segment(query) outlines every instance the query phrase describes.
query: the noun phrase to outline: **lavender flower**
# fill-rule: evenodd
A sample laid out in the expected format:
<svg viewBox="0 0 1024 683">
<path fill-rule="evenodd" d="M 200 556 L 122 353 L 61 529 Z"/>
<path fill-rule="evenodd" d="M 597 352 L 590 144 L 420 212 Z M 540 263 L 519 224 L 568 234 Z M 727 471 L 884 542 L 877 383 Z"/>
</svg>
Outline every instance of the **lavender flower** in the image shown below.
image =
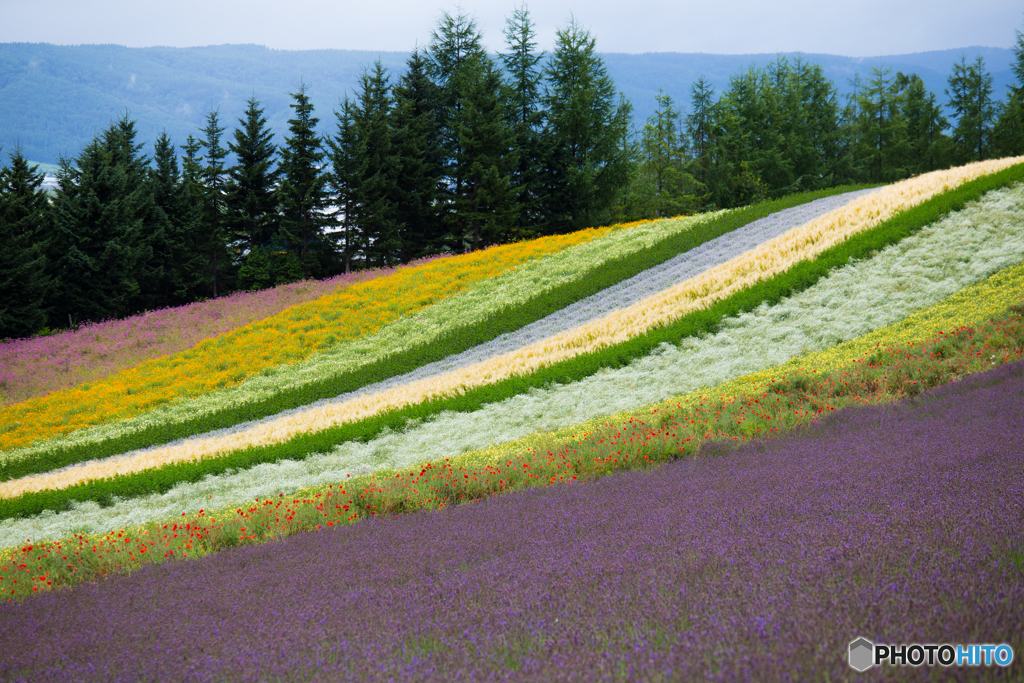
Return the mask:
<svg viewBox="0 0 1024 683">
<path fill-rule="evenodd" d="M 708 449 L 697 459 L 577 485 L 538 489 L 443 511 L 373 521 L 226 552 L 195 561 L 149 566 L 132 575 L 0 606 L 0 677 L 13 680 L 476 680 L 845 680 L 852 673 L 845 661 L 846 644 L 860 635 L 877 642 L 1009 642 L 1019 653 L 1024 645 L 1024 542 L 1024 362 L 929 391 L 909 403 L 845 411 L 782 440 Z M 929 680 L 942 670 L 908 667 L 872 672 L 890 680 Z M 998 671 L 965 667 L 945 674 L 966 678 L 995 678 Z M 1018 662 L 1004 675 L 1020 675 Z"/>
</svg>

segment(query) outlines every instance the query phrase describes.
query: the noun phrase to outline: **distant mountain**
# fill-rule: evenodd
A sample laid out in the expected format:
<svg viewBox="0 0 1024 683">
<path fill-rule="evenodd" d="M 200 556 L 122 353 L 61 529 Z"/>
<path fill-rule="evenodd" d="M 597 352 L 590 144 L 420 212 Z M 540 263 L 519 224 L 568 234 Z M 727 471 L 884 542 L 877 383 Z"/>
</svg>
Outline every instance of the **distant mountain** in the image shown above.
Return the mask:
<svg viewBox="0 0 1024 683">
<path fill-rule="evenodd" d="M 280 139 L 286 131 L 292 93 L 305 81 L 320 120 L 319 129 L 324 135 L 335 131 L 334 111 L 343 97 L 352 94 L 363 68 L 379 58 L 396 79 L 410 53 L 337 50 L 284 51 L 251 45 L 228 45 L 194 48 L 129 48 L 112 45 L 57 46 L 48 44 L 0 43 L 0 145 L 9 150 L 19 143 L 30 160 L 54 164 L 61 154 L 75 156 L 93 136 L 126 110 L 137 121 L 141 139 L 151 145 L 160 131 L 165 129 L 178 146 L 198 130 L 208 109 L 216 108 L 229 137 L 251 94 L 262 100 L 270 126 Z M 769 64 L 777 55 L 725 55 L 666 53 L 631 54 L 607 53 L 602 56 L 619 89 L 633 102 L 638 127 L 654 111 L 654 97 L 660 87 L 686 107 L 691 83 L 702 74 L 720 91 L 728 87 L 729 77 L 750 66 Z M 896 71 L 917 72 L 941 101 L 945 101 L 944 88 L 953 63 L 964 53 L 970 61 L 980 54 L 994 77 L 995 96 L 1001 99 L 1012 78 L 1010 49 L 972 47 L 963 49 L 867 58 L 804 54 L 803 59 L 820 64 L 842 94 L 850 91 L 848 80 L 858 73 L 869 76 L 872 66 L 887 65 Z"/>
</svg>

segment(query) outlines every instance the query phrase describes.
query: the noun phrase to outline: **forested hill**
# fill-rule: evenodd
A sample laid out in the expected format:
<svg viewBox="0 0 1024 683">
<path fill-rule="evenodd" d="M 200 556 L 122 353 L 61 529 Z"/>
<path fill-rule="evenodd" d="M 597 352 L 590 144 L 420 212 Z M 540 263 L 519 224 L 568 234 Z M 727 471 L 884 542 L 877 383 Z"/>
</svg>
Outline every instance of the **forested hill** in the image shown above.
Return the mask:
<svg viewBox="0 0 1024 683">
<path fill-rule="evenodd" d="M 129 48 L 111 45 L 58 46 L 45 44 L 0 43 L 0 144 L 8 151 L 19 143 L 27 159 L 53 164 L 61 154 L 74 156 L 126 109 L 138 124 L 139 139 L 152 143 L 164 129 L 177 145 L 202 127 L 206 111 L 219 108 L 221 120 L 231 126 L 242 115 L 247 99 L 254 95 L 264 106 L 270 128 L 280 136 L 287 128 L 292 93 L 304 80 L 318 117 L 333 131 L 333 114 L 343 96 L 351 95 L 363 70 L 379 58 L 394 78 L 404 69 L 409 53 L 336 50 L 285 51 L 250 45 L 228 45 L 192 48 Z M 722 55 L 671 53 L 626 54 L 606 53 L 602 57 L 619 90 L 632 102 L 638 127 L 655 111 L 655 97 L 660 87 L 686 107 L 692 82 L 702 75 L 720 92 L 727 87 L 730 76 L 750 66 L 765 66 L 777 55 Z M 953 63 L 965 54 L 970 63 L 980 54 L 993 78 L 993 96 L 1001 99 L 1013 77 L 1009 67 L 1014 56 L 1009 48 L 969 48 L 893 56 L 861 58 L 806 54 L 802 58 L 820 65 L 842 95 L 851 90 L 849 80 L 857 74 L 868 78 L 873 66 L 886 65 L 895 71 L 916 72 L 941 101 Z"/>
</svg>

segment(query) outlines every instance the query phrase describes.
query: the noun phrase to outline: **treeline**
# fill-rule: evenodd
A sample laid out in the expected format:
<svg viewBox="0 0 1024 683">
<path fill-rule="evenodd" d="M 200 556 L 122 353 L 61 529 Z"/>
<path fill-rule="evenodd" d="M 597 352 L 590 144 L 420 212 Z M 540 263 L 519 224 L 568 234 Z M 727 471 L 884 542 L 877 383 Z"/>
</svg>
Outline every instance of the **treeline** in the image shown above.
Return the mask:
<svg viewBox="0 0 1024 683">
<path fill-rule="evenodd" d="M 818 64 L 780 58 L 766 68 L 748 70 L 732 77 L 727 91 L 718 96 L 703 78 L 691 86 L 689 114 L 682 115 L 672 97 L 663 93 L 656 97 L 658 107 L 639 134 L 629 185 L 616 212 L 616 218 L 647 218 L 718 207 L 731 207 L 794 192 L 852 183 L 887 183 L 934 170 L 983 159 L 1024 154 L 1024 37 L 1018 30 L 1013 68 L 1015 80 L 1004 101 L 995 100 L 991 78 L 980 55 L 972 64 L 961 57 L 948 77 L 945 107 L 917 75 L 876 68 L 865 82 L 857 78 L 852 93 L 843 101 Z M 950 111 L 955 124 L 951 126 L 943 110 Z"/>
<path fill-rule="evenodd" d="M 721 96 L 702 78 L 691 87 L 689 112 L 683 115 L 670 95 L 657 96 L 657 110 L 641 131 L 630 130 L 631 106 L 616 91 L 589 33 L 573 20 L 559 32 L 551 56 L 537 51 L 532 22 L 526 8 L 516 10 L 505 26 L 506 51 L 490 57 L 474 22 L 462 14 L 442 16 L 427 47 L 412 54 L 403 73 L 393 76 L 378 62 L 365 71 L 352 98 L 343 100 L 325 124 L 316 117 L 304 84 L 293 94 L 285 144 L 276 147 L 260 103 L 254 97 L 229 136 L 216 111 L 208 112 L 204 126 L 178 149 L 164 133 L 148 158 L 127 112 L 74 158 L 61 160 L 57 189 L 49 196 L 42 188 L 43 177 L 16 148 L 0 172 L 0 336 L 18 336 L 301 279 L 406 262 L 428 254 L 464 252 L 490 245 L 602 224 L 737 206 L 794 192 L 854 182 L 887 182 L 975 159 L 1024 153 L 1024 37 L 1017 33 L 1015 81 L 1005 101 L 993 100 L 992 81 L 981 60 L 955 64 L 945 96 L 956 123 L 950 127 L 938 99 L 917 76 L 877 69 L 843 102 L 819 65 L 780 58 L 769 67 L 736 74 Z"/>
<path fill-rule="evenodd" d="M 14 336 L 137 312 L 310 277 L 324 277 L 356 268 L 392 265 L 430 254 L 462 252 L 502 242 L 574 230 L 608 221 L 618 191 L 627 180 L 630 106 L 618 96 L 588 32 L 573 21 L 558 32 L 554 53 L 542 69 L 529 13 L 521 8 L 506 26 L 507 51 L 495 58 L 486 53 L 476 24 L 463 14 L 442 16 L 429 45 L 409 58 L 405 72 L 395 79 L 378 63 L 364 72 L 354 97 L 341 102 L 330 123 L 317 119 L 304 84 L 292 96 L 292 114 L 283 146 L 276 148 L 259 102 L 253 98 L 230 136 L 214 110 L 208 113 L 204 127 L 184 143 L 181 156 L 165 134 L 157 140 L 152 160 L 143 153 L 133 121 L 125 113 L 72 160 L 63 159 L 52 198 L 41 190 L 41 179 L 16 149 L 4 177 L 4 265 L 0 335 Z"/>
</svg>

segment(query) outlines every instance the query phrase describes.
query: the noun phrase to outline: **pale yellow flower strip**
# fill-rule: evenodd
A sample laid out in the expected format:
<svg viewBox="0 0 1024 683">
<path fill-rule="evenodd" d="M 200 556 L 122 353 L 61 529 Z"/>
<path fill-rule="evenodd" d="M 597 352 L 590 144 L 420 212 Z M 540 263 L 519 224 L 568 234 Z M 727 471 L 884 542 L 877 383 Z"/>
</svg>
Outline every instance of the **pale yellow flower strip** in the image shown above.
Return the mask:
<svg viewBox="0 0 1024 683">
<path fill-rule="evenodd" d="M 799 227 L 706 272 L 629 307 L 518 350 L 437 377 L 417 381 L 379 393 L 282 417 L 230 435 L 190 440 L 181 444 L 78 465 L 56 472 L 30 476 L 0 484 L 0 499 L 34 491 L 65 488 L 85 481 L 142 471 L 168 464 L 204 458 L 249 447 L 281 443 L 301 433 L 315 432 L 435 398 L 449 397 L 514 376 L 525 375 L 552 364 L 621 343 L 696 310 L 703 309 L 759 281 L 784 272 L 801 260 L 809 259 L 857 234 L 960 184 L 1024 161 L 1023 157 L 982 162 L 920 176 L 881 189 Z"/>
</svg>

